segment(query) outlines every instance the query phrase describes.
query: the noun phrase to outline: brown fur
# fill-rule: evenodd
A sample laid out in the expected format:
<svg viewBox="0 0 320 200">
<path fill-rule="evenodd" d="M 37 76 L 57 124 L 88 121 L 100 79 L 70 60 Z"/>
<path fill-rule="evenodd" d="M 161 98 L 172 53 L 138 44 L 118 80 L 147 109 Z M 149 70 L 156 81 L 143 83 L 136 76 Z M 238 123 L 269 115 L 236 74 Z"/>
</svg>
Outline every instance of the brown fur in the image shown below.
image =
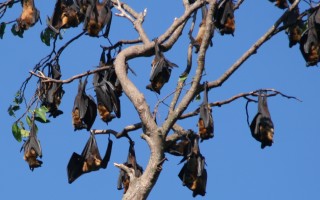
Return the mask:
<svg viewBox="0 0 320 200">
<path fill-rule="evenodd" d="M 81 127 L 82 125 L 82 120 L 80 118 L 80 114 L 78 109 L 75 109 L 73 113 L 72 111 L 72 122 L 75 128 L 76 127 Z"/>
<path fill-rule="evenodd" d="M 223 31 L 222 29 L 221 32 L 223 32 L 225 34 L 233 34 L 235 30 L 235 22 L 234 18 L 228 17 L 224 25 Z"/>
</svg>

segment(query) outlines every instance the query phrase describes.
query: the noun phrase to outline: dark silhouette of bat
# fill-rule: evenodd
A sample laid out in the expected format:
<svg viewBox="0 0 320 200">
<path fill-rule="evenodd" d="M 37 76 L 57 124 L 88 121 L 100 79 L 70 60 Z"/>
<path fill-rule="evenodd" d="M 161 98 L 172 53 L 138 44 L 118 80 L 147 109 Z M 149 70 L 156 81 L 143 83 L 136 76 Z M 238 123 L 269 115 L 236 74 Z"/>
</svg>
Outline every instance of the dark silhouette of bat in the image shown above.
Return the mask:
<svg viewBox="0 0 320 200">
<path fill-rule="evenodd" d="M 62 96 L 64 95 L 64 91 L 62 87 L 62 83 L 57 83 L 53 82 L 43 83 L 41 81 L 40 88 L 40 95 L 39 95 L 42 102 L 42 105 L 48 108 L 49 116 L 53 116 L 54 118 L 63 113 L 62 111 L 58 109 L 59 106 L 61 102 Z M 61 76 L 61 72 L 60 67 L 58 63 L 53 64 L 55 65 L 50 65 L 48 69 L 48 77 L 50 77 L 57 80 L 60 80 Z"/>
<path fill-rule="evenodd" d="M 143 168 L 138 164 L 137 164 L 135 152 L 134 147 L 134 142 L 131 141 L 130 143 L 128 155 L 127 162 L 124 163 L 126 166 L 133 169 L 135 177 L 139 177 L 141 176 L 143 172 Z M 117 185 L 117 189 L 119 190 L 124 189 L 124 194 L 125 194 L 129 187 L 130 182 L 130 178 L 126 172 L 122 170 L 120 170 L 120 172 Z"/>
<path fill-rule="evenodd" d="M 173 63 L 166 59 L 161 51 L 160 52 L 158 41 L 157 39 L 154 40 L 155 44 L 155 57 L 153 60 L 151 65 L 152 67 L 150 78 L 150 84 L 146 86 L 146 88 L 159 94 L 161 89 L 166 82 L 168 82 L 170 77 L 172 68 L 174 67 L 178 67 L 177 65 Z"/>
<path fill-rule="evenodd" d="M 288 6 L 287 0 L 268 0 L 271 2 L 275 2 L 275 6 L 276 6 L 281 9 L 285 9 L 289 7 Z"/>
<path fill-rule="evenodd" d="M 215 25 L 219 30 L 221 34 L 222 35 L 227 34 L 231 34 L 232 36 L 235 30 L 235 27 L 234 10 L 233 11 L 234 4 L 232 0 L 221 0 L 217 5 L 217 7 L 214 18 L 215 20 Z"/>
<path fill-rule="evenodd" d="M 262 149 L 266 147 L 267 146 L 272 146 L 273 140 L 274 131 L 274 127 L 269 111 L 267 103 L 267 95 L 265 91 L 259 91 L 258 102 L 258 111 L 251 123 L 250 128 L 252 136 L 258 141 L 261 142 L 261 147 Z"/>
<path fill-rule="evenodd" d="M 208 102 L 208 86 L 206 81 L 204 84 L 204 95 L 202 104 L 200 106 L 200 113 L 198 122 L 199 134 L 201 139 L 201 143 L 204 140 L 210 139 L 210 138 L 214 137 L 214 128 L 212 114 L 212 110 Z"/>
<path fill-rule="evenodd" d="M 30 170 L 33 171 L 35 167 L 36 168 L 41 167 L 41 166 L 43 162 L 42 161 L 37 159 L 38 157 L 42 158 L 42 152 L 39 140 L 37 139 L 36 126 L 34 122 L 34 117 L 31 122 L 31 126 L 29 136 L 27 142 L 26 140 L 21 149 L 21 150 L 24 149 L 24 159 L 29 165 Z"/>
<path fill-rule="evenodd" d="M 178 175 L 181 180 L 183 185 L 188 187 L 189 189 L 193 191 L 193 197 L 194 197 L 199 194 L 199 195 L 204 196 L 206 192 L 207 173 L 205 167 L 205 158 L 201 155 L 198 142 L 199 139 L 197 135 L 193 135 L 195 136 L 189 139 L 191 139 L 191 146 L 190 151 L 187 157 L 185 158 L 186 162 L 182 168 Z"/>
<path fill-rule="evenodd" d="M 303 25 L 304 27 L 302 20 L 297 18 L 300 16 L 299 9 L 298 7 L 295 8 L 289 12 L 287 16 L 283 22 L 284 26 L 288 26 L 288 28 L 286 31 L 287 34 L 289 39 L 289 46 L 290 48 L 295 45 L 300 41 L 302 33 Z"/>
<path fill-rule="evenodd" d="M 34 0 L 21 0 L 21 3 L 23 8 L 22 12 L 20 16 L 17 20 L 17 24 L 14 25 L 13 29 L 15 33 L 13 34 L 18 35 L 23 35 L 24 30 L 28 30 L 28 29 L 36 24 L 40 18 L 40 11 L 35 7 Z"/>
<path fill-rule="evenodd" d="M 303 33 L 301 38 L 300 41 L 300 50 L 303 56 L 306 61 L 306 66 L 313 66 L 317 64 L 319 60 L 320 51 L 319 46 L 319 37 L 317 32 L 317 28 L 320 24 L 320 17 L 318 12 L 319 10 L 320 9 L 316 10 L 309 16 L 308 21 L 308 26 L 307 30 Z"/>
<path fill-rule="evenodd" d="M 67 29 L 65 28 L 76 27 L 84 20 L 84 16 L 80 11 L 80 9 L 76 1 L 72 0 L 57 0 L 55 6 L 53 14 L 51 18 L 47 20 L 48 27 L 53 31 L 58 34 L 62 28 Z"/>
<path fill-rule="evenodd" d="M 87 76 L 83 84 L 80 78 L 78 89 L 78 93 L 75 98 L 74 105 L 72 112 L 72 122 L 75 130 L 87 129 L 89 131 L 91 128 L 95 120 L 97 113 L 97 106 L 94 100 L 91 96 L 86 94 L 85 90 L 88 76 Z"/>
<path fill-rule="evenodd" d="M 95 90 L 97 101 L 99 114 L 102 120 L 107 123 L 111 121 L 112 119 L 116 117 L 121 118 L 120 101 L 118 94 L 117 96 L 116 90 L 114 86 L 110 81 L 110 76 L 113 78 L 110 74 L 113 67 L 111 64 L 109 69 L 108 69 L 94 74 L 93 83 Z M 100 63 L 100 67 L 106 64 L 105 62 L 104 51 L 101 55 Z M 115 115 L 111 113 L 114 111 Z M 114 76 L 116 76 L 115 74 L 114 72 Z"/>
<path fill-rule="evenodd" d="M 89 36 L 96 37 L 97 37 L 100 31 L 106 26 L 105 31 L 103 35 L 104 37 L 108 37 L 112 19 L 112 15 L 111 6 L 112 8 L 111 0 L 104 0 L 100 4 L 100 0 L 91 0 L 87 9 L 86 16 L 85 15 L 84 29 L 87 30 Z"/>
<path fill-rule="evenodd" d="M 102 168 L 106 169 L 111 156 L 112 148 L 113 143 L 112 140 L 108 139 L 108 144 L 107 149 L 105 155 L 103 159 L 101 158 L 95 137 L 93 133 L 91 133 L 89 138 L 80 156 L 79 154 L 78 154 L 74 152 L 71 157 L 67 166 L 68 181 L 69 183 L 70 184 L 83 174 L 88 173 L 92 171 L 96 171 Z"/>
</svg>

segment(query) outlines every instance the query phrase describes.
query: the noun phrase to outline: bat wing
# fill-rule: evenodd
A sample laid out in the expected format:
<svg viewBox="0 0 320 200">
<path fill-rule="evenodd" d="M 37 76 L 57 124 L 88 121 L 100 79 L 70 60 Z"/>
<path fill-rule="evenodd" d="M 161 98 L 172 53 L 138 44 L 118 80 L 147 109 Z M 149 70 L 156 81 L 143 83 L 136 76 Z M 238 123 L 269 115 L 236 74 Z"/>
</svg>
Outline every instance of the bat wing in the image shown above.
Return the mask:
<svg viewBox="0 0 320 200">
<path fill-rule="evenodd" d="M 257 113 L 251 123 L 250 126 L 251 133 L 254 138 L 257 139 L 259 134 L 259 122 L 261 118 L 262 117 L 260 113 Z"/>
<path fill-rule="evenodd" d="M 50 20 L 51 25 L 56 29 L 60 29 L 60 28 L 62 24 L 61 16 L 62 14 L 62 9 L 61 4 L 62 6 L 62 0 L 57 0 L 55 5 L 53 14 Z"/>
<path fill-rule="evenodd" d="M 109 95 L 110 94 L 113 110 L 115 113 L 118 119 L 119 117 L 120 119 L 121 115 L 120 100 L 118 96 L 115 93 L 115 89 L 113 85 L 108 81 L 106 81 L 108 90 Z"/>
<path fill-rule="evenodd" d="M 108 146 L 104 157 L 101 164 L 101 168 L 105 168 L 103 169 L 107 168 L 108 163 L 110 159 L 112 150 L 113 141 L 109 139 L 108 144 Z"/>
<path fill-rule="evenodd" d="M 97 106 L 92 96 L 89 95 L 87 99 L 88 103 L 87 111 L 86 111 L 84 119 L 83 119 L 84 121 L 87 126 L 88 127 L 86 127 L 88 131 L 89 131 L 94 123 L 95 120 L 97 115 Z"/>
<path fill-rule="evenodd" d="M 225 24 L 227 21 L 228 17 L 233 18 L 234 18 L 233 5 L 232 0 L 227 0 L 227 2 L 226 0 L 224 4 L 223 8 L 224 6 L 223 12 L 220 23 L 223 24 Z"/>
<path fill-rule="evenodd" d="M 80 155 L 74 152 L 71 157 L 67 166 L 68 183 L 70 184 L 83 174 L 85 173 L 82 170 L 82 169 L 84 162 L 84 158 Z"/>
<path fill-rule="evenodd" d="M 118 177 L 117 185 L 117 189 L 119 190 L 123 189 L 123 181 L 125 177 L 126 173 L 122 170 L 121 169 Z"/>
</svg>

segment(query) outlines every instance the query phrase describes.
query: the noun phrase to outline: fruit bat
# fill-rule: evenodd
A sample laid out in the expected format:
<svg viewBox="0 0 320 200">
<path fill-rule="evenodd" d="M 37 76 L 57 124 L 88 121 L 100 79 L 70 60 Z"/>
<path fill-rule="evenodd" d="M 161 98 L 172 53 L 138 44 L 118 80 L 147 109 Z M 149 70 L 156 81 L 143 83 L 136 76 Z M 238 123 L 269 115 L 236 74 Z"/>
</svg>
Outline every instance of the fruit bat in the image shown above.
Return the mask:
<svg viewBox="0 0 320 200">
<path fill-rule="evenodd" d="M 112 18 L 111 4 L 111 0 L 104 0 L 100 4 L 99 0 L 95 0 L 93 1 L 91 0 L 91 3 L 95 3 L 93 9 L 88 8 L 86 9 L 90 9 L 86 12 L 86 16 L 84 25 L 84 29 L 87 30 L 89 36 L 96 37 L 97 37 L 100 31 L 105 27 L 105 32 L 103 36 L 108 37 L 109 32 L 111 24 Z"/>
<path fill-rule="evenodd" d="M 275 6 L 276 6 L 281 9 L 285 9 L 289 7 L 288 6 L 287 0 L 268 0 L 271 2 L 275 2 Z"/>
<path fill-rule="evenodd" d="M 208 87 L 207 83 L 208 82 L 204 83 L 204 95 L 202 104 L 200 106 L 200 113 L 198 123 L 199 130 L 199 134 L 201 139 L 201 143 L 204 140 L 210 139 L 210 138 L 214 137 L 214 128 L 212 114 L 212 110 L 208 102 Z"/>
<path fill-rule="evenodd" d="M 109 161 L 110 159 L 112 148 L 113 142 L 109 138 L 107 149 L 105 155 L 103 159 L 101 158 L 95 137 L 93 133 L 91 133 L 89 138 L 80 156 L 79 154 L 78 154 L 74 152 L 71 157 L 67 166 L 68 181 L 69 183 L 70 184 L 83 174 L 88 173 L 92 171 L 96 171 L 100 169 L 101 168 L 106 169 Z"/>
<path fill-rule="evenodd" d="M 74 126 L 74 130 L 80 130 L 85 128 L 89 131 L 91 128 L 95 120 L 97 113 L 97 106 L 94 100 L 91 96 L 86 94 L 85 89 L 87 82 L 87 81 L 88 75 L 83 83 L 82 82 L 80 78 L 78 89 L 78 93 L 75 98 L 74 105 L 72 112 L 72 122 Z"/>
<path fill-rule="evenodd" d="M 155 57 L 152 62 L 151 67 L 152 65 L 152 68 L 150 76 L 150 84 L 145 87 L 148 89 L 157 92 L 159 95 L 161 89 L 166 82 L 168 82 L 171 74 L 172 67 L 178 67 L 177 65 L 173 63 L 166 59 L 161 51 L 160 52 L 159 45 L 157 39 L 155 39 Z"/>
<path fill-rule="evenodd" d="M 290 48 L 295 45 L 300 41 L 302 33 L 303 25 L 303 23 L 301 19 L 298 19 L 299 15 L 300 15 L 298 6 L 288 13 L 287 17 L 283 22 L 284 26 L 288 26 L 287 30 L 286 31 L 287 34 L 289 39 L 289 46 Z"/>
<path fill-rule="evenodd" d="M 134 142 L 130 142 L 129 150 L 128 155 L 127 162 L 124 163 L 124 165 L 128 167 L 133 169 L 135 177 L 139 177 L 141 176 L 143 172 L 143 168 L 138 164 L 137 164 L 134 147 Z M 129 187 L 130 182 L 130 178 L 126 172 L 122 170 L 120 170 L 120 173 L 118 178 L 117 189 L 119 190 L 124 189 L 124 194 L 125 194 Z"/>
<path fill-rule="evenodd" d="M 221 0 L 218 5 L 218 7 L 215 13 L 215 23 L 216 27 L 220 30 L 221 35 L 228 34 L 234 35 L 233 34 L 235 30 L 234 9 L 233 11 L 234 4 L 232 0 Z"/>
<path fill-rule="evenodd" d="M 57 0 L 55 6 L 53 14 L 51 18 L 47 22 L 50 29 L 52 29 L 55 33 L 59 33 L 60 29 L 65 28 L 76 27 L 83 21 L 84 17 L 84 16 L 80 11 L 79 7 L 74 0 Z"/>
<path fill-rule="evenodd" d="M 202 20 L 199 26 L 199 29 L 196 37 L 193 42 L 192 41 L 194 47 L 196 48 L 195 53 L 198 53 L 201 44 L 205 33 L 206 27 L 206 23 L 207 9 L 206 5 L 203 5 L 201 9 L 202 13 Z"/>
<path fill-rule="evenodd" d="M 174 143 L 169 146 L 166 151 L 171 154 L 177 156 L 182 156 L 187 157 L 188 154 L 190 150 L 189 149 L 190 144 L 190 140 L 186 138 L 182 138 L 184 139 L 181 139 L 181 141 L 177 142 Z"/>
<path fill-rule="evenodd" d="M 24 151 L 24 159 L 29 165 L 30 170 L 33 171 L 35 167 L 36 168 L 41 167 L 41 166 L 43 162 L 42 161 L 37 159 L 37 157 L 43 158 L 42 157 L 42 152 L 39 140 L 37 139 L 36 126 L 34 122 L 34 119 L 32 119 L 30 132 L 29 135 L 28 139 L 23 145 L 21 149 L 21 151 L 23 147 Z"/>
<path fill-rule="evenodd" d="M 303 56 L 306 61 L 306 66 L 312 66 L 317 64 L 319 60 L 320 51 L 319 46 L 319 36 L 318 36 L 316 27 L 320 25 L 320 18 L 319 14 L 317 14 L 319 10 L 316 10 L 309 16 L 308 21 L 308 26 L 307 30 L 303 33 L 301 38 L 300 41 L 300 50 Z"/>
<path fill-rule="evenodd" d="M 62 96 L 64 95 L 64 91 L 62 87 L 62 83 L 49 82 L 47 83 L 41 83 L 40 86 L 40 98 L 42 102 L 42 105 L 47 107 L 49 111 L 49 116 L 53 116 L 54 118 L 63 113 L 62 111 L 58 109 L 59 106 L 61 102 Z M 48 77 L 52 78 L 56 80 L 60 80 L 61 76 L 60 65 L 57 63 L 54 64 L 49 66 L 49 70 Z"/>
<path fill-rule="evenodd" d="M 36 24 L 40 17 L 40 12 L 35 6 L 34 0 L 21 0 L 21 3 L 23 8 L 22 12 L 20 16 L 17 20 L 17 24 L 14 25 L 14 29 L 13 30 L 17 33 L 15 34 L 22 35 L 25 29 L 26 30 L 27 30 L 35 24 Z"/>
<path fill-rule="evenodd" d="M 274 126 L 268 109 L 267 100 L 267 95 L 265 91 L 259 91 L 258 102 L 258 112 L 252 121 L 250 127 L 251 133 L 254 138 L 258 141 L 261 142 L 261 147 L 262 149 L 266 147 L 267 146 L 272 146 L 273 140 L 274 130 Z"/>
<path fill-rule="evenodd" d="M 178 175 L 182 182 L 185 187 L 186 185 L 189 189 L 193 191 L 193 197 L 194 197 L 199 194 L 199 195 L 204 196 L 206 192 L 207 174 L 205 167 L 205 158 L 201 155 L 198 142 L 199 138 L 195 134 L 195 137 L 191 139 L 191 145 L 190 152 L 188 155 L 186 163 L 184 165 Z"/>
<path fill-rule="evenodd" d="M 107 123 L 111 121 L 112 119 L 116 117 L 120 118 L 121 117 L 120 104 L 120 100 L 115 91 L 115 89 L 108 79 L 109 73 L 109 69 L 113 66 L 110 66 L 110 68 L 106 70 L 95 73 L 93 78 L 93 82 L 94 88 L 96 95 L 98 107 L 98 111 L 100 116 L 103 121 Z M 101 66 L 103 66 L 104 61 L 104 51 L 101 56 L 100 65 Z M 115 115 L 111 113 L 114 111 Z"/>
</svg>

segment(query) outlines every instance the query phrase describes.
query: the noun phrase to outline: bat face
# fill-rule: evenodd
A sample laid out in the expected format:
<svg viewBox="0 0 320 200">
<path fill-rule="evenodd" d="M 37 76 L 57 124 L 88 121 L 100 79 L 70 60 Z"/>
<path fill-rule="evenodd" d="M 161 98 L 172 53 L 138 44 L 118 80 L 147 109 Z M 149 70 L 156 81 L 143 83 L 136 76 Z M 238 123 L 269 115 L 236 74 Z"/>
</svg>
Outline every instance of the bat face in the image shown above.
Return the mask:
<svg viewBox="0 0 320 200">
<path fill-rule="evenodd" d="M 320 51 L 319 50 L 319 41 L 318 34 L 316 28 L 319 24 L 315 22 L 319 21 L 317 15 L 318 10 L 316 11 L 315 11 L 309 16 L 308 21 L 308 28 L 302 35 L 300 42 L 300 50 L 303 56 L 306 61 L 306 65 L 309 66 L 313 66 L 317 64 L 319 60 Z"/>
<path fill-rule="evenodd" d="M 134 170 L 134 173 L 135 177 L 139 177 L 141 176 L 143 172 L 143 168 L 138 164 L 137 165 L 136 159 L 134 147 L 134 143 L 132 142 L 130 142 L 129 152 L 128 155 L 127 162 L 123 163 L 125 165 L 130 168 Z M 120 170 L 120 172 L 117 185 L 117 189 L 119 190 L 124 189 L 124 194 L 125 194 L 129 187 L 130 183 L 130 178 L 126 172 L 122 170 Z"/>
<path fill-rule="evenodd" d="M 86 28 L 88 32 L 88 35 L 93 37 L 97 37 L 100 31 L 106 26 L 106 30 L 105 35 L 107 38 L 111 22 L 112 16 L 110 1 L 111 0 L 103 0 L 105 1 L 101 3 L 98 1 L 96 1 L 95 8 L 90 13 L 89 21 L 87 26 Z"/>
<path fill-rule="evenodd" d="M 41 167 L 41 166 L 43 162 L 37 159 L 39 156 L 41 159 L 42 155 L 42 152 L 39 140 L 37 139 L 35 126 L 34 121 L 33 119 L 32 121 L 32 125 L 28 139 L 24 144 L 23 146 L 24 152 L 24 160 L 29 164 L 30 170 L 32 170 L 33 172 L 34 168 L 36 168 Z"/>
<path fill-rule="evenodd" d="M 38 21 L 40 17 L 40 13 L 38 9 L 35 7 L 34 0 L 23 0 L 21 1 L 23 8 L 22 12 L 20 16 L 17 20 L 18 24 L 18 26 L 15 26 L 15 31 L 18 32 L 23 33 L 24 30 L 27 30 L 34 25 Z"/>
<path fill-rule="evenodd" d="M 275 2 L 275 6 L 276 6 L 281 9 L 285 9 L 289 7 L 288 6 L 287 0 L 268 0 L 271 2 Z"/>
<path fill-rule="evenodd" d="M 273 140 L 274 130 L 274 126 L 268 109 L 267 102 L 267 98 L 266 94 L 261 91 L 260 90 L 258 101 L 258 112 L 252 122 L 250 126 L 252 136 L 258 141 L 261 142 L 261 147 L 262 149 L 266 147 L 267 146 L 272 146 Z"/>
<path fill-rule="evenodd" d="M 218 3 L 218 8 L 216 13 L 215 16 L 216 24 L 215 22 L 216 27 L 220 30 L 220 32 L 222 35 L 227 34 L 233 34 L 235 30 L 234 9 L 233 11 L 233 9 L 234 5 L 232 0 L 227 0 L 223 1 L 220 1 L 219 5 Z"/>
<path fill-rule="evenodd" d="M 72 112 L 72 122 L 75 130 L 87 129 L 89 131 L 91 128 L 95 120 L 97 113 L 97 108 L 96 104 L 93 99 L 89 94 L 89 96 L 85 93 L 85 89 L 87 82 L 87 77 L 84 82 L 83 84 L 81 80 L 80 80 L 78 88 L 78 93 L 76 97 L 74 102 L 74 106 Z"/>
<path fill-rule="evenodd" d="M 161 89 L 166 82 L 168 82 L 170 77 L 172 68 L 174 67 L 178 67 L 177 65 L 173 63 L 166 59 L 162 53 L 159 48 L 157 39 L 155 39 L 155 57 L 153 61 L 152 62 L 152 68 L 150 78 L 150 84 L 146 86 L 146 89 L 157 92 L 159 95 Z"/>
<path fill-rule="evenodd" d="M 204 169 L 205 163 L 205 158 L 201 155 L 200 150 L 198 144 L 198 138 L 196 135 L 192 140 L 191 151 L 188 156 L 186 162 L 182 168 L 178 175 L 181 180 L 183 185 L 188 187 L 189 189 L 193 191 L 193 197 L 194 197 L 199 194 L 199 195 L 204 196 L 206 192 L 207 173 L 205 167 Z"/>
<path fill-rule="evenodd" d="M 79 154 L 78 154 L 74 152 L 71 157 L 68 164 L 67 169 L 68 177 L 68 181 L 70 184 L 83 174 L 98 170 L 101 168 L 106 168 L 109 161 L 112 149 L 112 142 L 109 138 L 108 148 L 107 146 L 106 154 L 102 160 L 101 158 L 94 134 L 91 134 L 80 156 Z"/>
</svg>

